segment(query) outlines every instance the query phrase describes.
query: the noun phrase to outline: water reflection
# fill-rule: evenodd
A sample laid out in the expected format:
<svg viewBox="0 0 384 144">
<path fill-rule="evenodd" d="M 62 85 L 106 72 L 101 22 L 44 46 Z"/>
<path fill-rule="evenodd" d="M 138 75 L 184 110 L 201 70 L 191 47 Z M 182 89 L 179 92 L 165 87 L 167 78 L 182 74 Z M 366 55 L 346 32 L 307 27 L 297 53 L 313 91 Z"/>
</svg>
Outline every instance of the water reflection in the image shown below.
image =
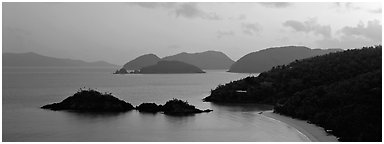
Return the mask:
<svg viewBox="0 0 384 144">
<path fill-rule="evenodd" d="M 65 110 L 63 111 L 53 111 L 56 112 L 60 112 L 64 115 L 68 116 L 72 118 L 79 119 L 77 120 L 101 119 L 107 120 L 108 119 L 116 119 L 117 117 L 121 117 L 123 115 L 131 112 L 132 111 L 124 112 L 85 112 L 75 111 Z"/>
<path fill-rule="evenodd" d="M 258 104 L 238 104 L 220 103 L 210 103 L 210 107 L 215 110 L 223 111 L 236 112 L 255 112 L 268 110 L 272 110 L 273 108 L 273 106 L 272 105 Z"/>
</svg>

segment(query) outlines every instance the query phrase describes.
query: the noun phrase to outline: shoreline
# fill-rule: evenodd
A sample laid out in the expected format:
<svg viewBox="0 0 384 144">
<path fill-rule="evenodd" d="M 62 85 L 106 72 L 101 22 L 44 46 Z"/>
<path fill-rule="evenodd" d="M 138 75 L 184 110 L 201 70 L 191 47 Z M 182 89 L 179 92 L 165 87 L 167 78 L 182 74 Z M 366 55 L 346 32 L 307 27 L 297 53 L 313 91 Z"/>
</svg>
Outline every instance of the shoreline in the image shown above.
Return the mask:
<svg viewBox="0 0 384 144">
<path fill-rule="evenodd" d="M 322 127 L 317 126 L 313 124 L 310 124 L 303 120 L 295 119 L 294 119 L 290 117 L 274 113 L 272 112 L 274 111 L 270 110 L 268 111 L 263 111 L 261 114 L 261 115 L 286 124 L 294 128 L 304 135 L 312 142 L 339 142 L 335 136 L 331 135 L 326 133 Z"/>
</svg>

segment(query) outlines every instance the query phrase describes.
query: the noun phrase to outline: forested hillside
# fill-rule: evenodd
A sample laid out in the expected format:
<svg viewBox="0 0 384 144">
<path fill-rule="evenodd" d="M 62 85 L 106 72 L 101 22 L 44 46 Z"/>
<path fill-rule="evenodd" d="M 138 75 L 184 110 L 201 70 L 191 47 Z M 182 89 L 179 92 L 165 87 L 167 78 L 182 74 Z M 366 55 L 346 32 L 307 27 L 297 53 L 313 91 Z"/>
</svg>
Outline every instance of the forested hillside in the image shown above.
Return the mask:
<svg viewBox="0 0 384 144">
<path fill-rule="evenodd" d="M 249 77 L 220 86 L 211 91 L 211 95 L 205 98 L 204 101 L 234 103 L 263 103 L 275 105 L 275 112 L 307 120 L 325 128 L 340 138 L 341 141 L 381 141 L 381 68 L 382 51 L 381 46 L 368 47 L 329 54 L 301 60 L 293 62 L 287 65 L 277 66 L 266 72 L 261 73 L 258 77 Z"/>
</svg>

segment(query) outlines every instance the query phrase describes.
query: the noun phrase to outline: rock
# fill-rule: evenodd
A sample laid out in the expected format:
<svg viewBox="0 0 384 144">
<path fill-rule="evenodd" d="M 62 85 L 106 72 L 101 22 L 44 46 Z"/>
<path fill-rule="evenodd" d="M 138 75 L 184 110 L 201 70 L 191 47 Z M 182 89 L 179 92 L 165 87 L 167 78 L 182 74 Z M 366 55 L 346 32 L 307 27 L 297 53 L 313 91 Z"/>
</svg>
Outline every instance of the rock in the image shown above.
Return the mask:
<svg viewBox="0 0 384 144">
<path fill-rule="evenodd" d="M 144 103 L 140 104 L 140 105 L 136 107 L 136 111 L 137 110 L 141 112 L 146 112 L 155 113 L 161 111 L 162 111 L 162 105 L 158 105 L 154 103 Z"/>
<path fill-rule="evenodd" d="M 71 110 L 85 112 L 121 112 L 128 111 L 134 109 L 134 108 L 131 104 L 117 98 L 113 96 L 109 93 L 109 94 L 105 93 L 103 94 L 95 90 L 90 89 L 86 90 L 79 89 L 81 90 L 79 91 L 72 96 L 69 97 L 63 100 L 62 102 L 58 103 L 49 104 L 42 107 L 40 107 L 44 109 L 57 110 Z"/>
</svg>

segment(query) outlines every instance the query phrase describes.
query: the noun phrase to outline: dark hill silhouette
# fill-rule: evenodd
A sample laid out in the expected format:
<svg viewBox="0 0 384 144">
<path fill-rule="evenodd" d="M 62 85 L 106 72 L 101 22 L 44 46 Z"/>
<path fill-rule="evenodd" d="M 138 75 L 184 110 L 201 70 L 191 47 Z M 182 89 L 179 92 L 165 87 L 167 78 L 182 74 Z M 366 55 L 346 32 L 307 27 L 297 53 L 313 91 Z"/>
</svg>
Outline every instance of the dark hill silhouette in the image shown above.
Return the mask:
<svg viewBox="0 0 384 144">
<path fill-rule="evenodd" d="M 42 107 L 40 107 L 44 109 L 57 110 L 69 110 L 85 112 L 122 112 L 127 111 L 135 109 L 134 108 L 131 104 L 119 99 L 115 97 L 109 93 L 101 93 L 95 90 L 90 89 L 88 90 L 84 90 L 80 89 L 80 91 L 58 103 L 49 104 Z"/>
<path fill-rule="evenodd" d="M 228 69 L 234 62 L 233 60 L 228 57 L 228 56 L 221 52 L 215 51 L 204 51 L 206 52 L 194 53 L 185 53 L 185 52 L 170 56 L 169 56 L 162 58 L 162 60 L 166 60 L 179 61 L 194 65 L 200 68 L 201 69 Z"/>
<path fill-rule="evenodd" d="M 127 70 L 138 70 L 144 67 L 151 66 L 149 65 L 154 65 L 161 60 L 159 57 L 153 54 L 147 54 L 138 57 L 133 60 L 129 61 L 128 63 L 124 64 L 123 68 Z"/>
<path fill-rule="evenodd" d="M 4 53 L 2 54 L 3 58 L 2 57 L 4 67 L 117 67 L 117 65 L 111 64 L 103 61 L 91 62 L 87 62 L 80 60 L 65 59 L 59 58 L 50 57 L 41 55 L 31 52 L 27 53 Z"/>
<path fill-rule="evenodd" d="M 154 74 L 159 73 L 157 74 L 175 73 L 206 73 L 199 68 L 193 65 L 182 62 L 176 61 L 159 61 L 156 65 L 148 66 L 141 69 L 139 73 L 146 74 Z"/>
<path fill-rule="evenodd" d="M 300 46 L 288 46 L 286 47 L 282 47 L 270 48 L 250 53 L 244 56 L 237 61 L 230 67 L 229 72 L 246 73 L 260 73 L 266 71 L 270 69 L 274 66 L 280 65 L 287 64 L 296 60 L 302 59 L 325 54 L 333 52 L 341 51 L 341 49 L 328 49 L 324 50 L 320 49 L 311 49 L 306 47 Z"/>
<path fill-rule="evenodd" d="M 219 85 L 216 89 L 212 90 L 210 95 L 203 100 L 208 101 L 222 103 L 257 103 L 270 104 L 274 105 L 274 112 L 309 121 L 324 128 L 329 132 L 340 138 L 339 141 L 382 141 L 382 45 L 379 46 L 369 47 L 338 52 L 295 61 L 287 65 L 282 65 L 274 67 L 268 71 L 262 73 L 256 77 L 249 77 L 223 85 Z"/>
</svg>

